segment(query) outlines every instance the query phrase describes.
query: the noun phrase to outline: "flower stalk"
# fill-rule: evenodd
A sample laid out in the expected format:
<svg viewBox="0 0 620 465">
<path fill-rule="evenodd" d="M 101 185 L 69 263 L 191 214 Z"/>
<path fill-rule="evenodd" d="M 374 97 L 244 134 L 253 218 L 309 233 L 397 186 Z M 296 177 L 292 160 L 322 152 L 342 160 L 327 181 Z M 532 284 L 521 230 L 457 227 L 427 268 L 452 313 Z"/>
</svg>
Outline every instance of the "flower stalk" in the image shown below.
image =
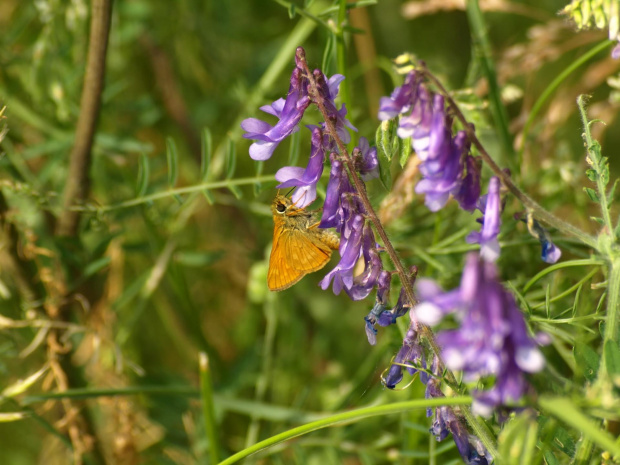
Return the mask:
<svg viewBox="0 0 620 465">
<path fill-rule="evenodd" d="M 368 217 L 382 241 L 384 248 L 393 264 L 399 277 L 408 302 L 411 307 L 418 303 L 407 271 L 401 261 L 368 197 L 364 183 L 358 174 L 354 162 L 345 145 L 339 136 L 334 123 L 327 109 L 314 76 L 307 64 L 304 50 L 300 46 L 296 53 L 296 57 L 308 80 L 308 93 L 312 101 L 316 105 L 324 119 L 326 130 L 334 140 L 339 150 L 340 156 L 350 174 L 350 178 Z M 492 456 L 498 455 L 494 439 L 488 429 L 475 418 L 468 407 L 462 407 L 461 412 L 474 431 Z M 415 321 L 412 315 L 412 321 L 420 335 L 426 342 L 433 353 L 438 358 L 441 367 L 446 367 L 441 358 L 441 352 L 432 330 L 427 326 Z M 453 373 L 445 368 L 444 374 L 447 384 L 457 392 L 460 392 L 459 385 Z"/>
</svg>

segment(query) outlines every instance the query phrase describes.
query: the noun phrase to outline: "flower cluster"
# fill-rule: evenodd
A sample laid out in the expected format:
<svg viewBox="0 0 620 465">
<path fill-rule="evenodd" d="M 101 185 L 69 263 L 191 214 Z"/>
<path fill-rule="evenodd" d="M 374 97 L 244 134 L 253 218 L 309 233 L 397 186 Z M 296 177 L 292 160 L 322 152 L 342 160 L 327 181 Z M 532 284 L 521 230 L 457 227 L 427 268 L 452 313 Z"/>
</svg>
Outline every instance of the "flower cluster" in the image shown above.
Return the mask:
<svg viewBox="0 0 620 465">
<path fill-rule="evenodd" d="M 331 168 L 320 228 L 335 228 L 340 235 L 339 251 L 341 259 L 334 269 L 327 274 L 320 284 L 323 289 L 332 288 L 337 295 L 343 290 L 354 300 L 365 299 L 378 283 L 382 267 L 373 230 L 366 219 L 367 213 L 352 185 L 335 137 L 345 144 L 352 139 L 347 129 L 356 130 L 346 118 L 347 111 L 344 103 L 339 110 L 335 102 L 343 76 L 335 75 L 328 79 L 320 70 L 310 71 L 307 66 L 303 49 L 298 48 L 296 55 L 296 66 L 291 76 L 289 91 L 285 100 L 280 99 L 260 109 L 279 118 L 275 126 L 254 118 L 246 119 L 240 124 L 245 131 L 244 137 L 255 141 L 250 148 L 250 156 L 256 160 L 265 160 L 271 157 L 278 144 L 285 138 L 297 131 L 299 122 L 311 102 L 326 111 L 326 120 L 332 122 L 329 126 L 324 122 L 317 126 L 307 126 L 312 131 L 311 144 L 311 154 L 306 168 L 296 167 L 283 167 L 276 174 L 276 178 L 280 183 L 277 188 L 295 188 L 291 198 L 297 207 L 304 208 L 315 201 L 317 184 L 323 173 L 325 161 L 329 153 Z M 378 177 L 377 150 L 362 137 L 350 156 L 357 175 L 365 181 Z M 364 263 L 364 270 L 355 276 L 354 270 L 360 257 Z M 330 133 L 330 125 L 333 129 L 335 134 Z"/>
<path fill-rule="evenodd" d="M 421 302 L 413 310 L 418 321 L 432 325 L 449 313 L 454 313 L 461 323 L 457 329 L 439 332 L 436 340 L 442 348 L 443 357 L 448 368 L 462 371 L 466 381 L 474 381 L 489 375 L 495 376 L 495 386 L 489 390 L 475 392 L 474 410 L 483 415 L 490 415 L 495 407 L 517 401 L 526 393 L 527 387 L 524 372 L 532 373 L 540 371 L 544 365 L 544 359 L 537 346 L 537 342 L 529 336 L 523 317 L 517 306 L 513 296 L 504 289 L 497 279 L 497 271 L 494 263 L 478 259 L 478 254 L 472 253 L 467 258 L 460 287 L 444 293 L 437 284 L 430 280 L 418 280 L 417 289 Z M 544 335 L 540 335 L 538 343 L 544 341 Z"/>
<path fill-rule="evenodd" d="M 412 147 L 421 162 L 420 168 L 423 178 L 416 186 L 416 192 L 425 194 L 425 202 L 430 211 L 437 211 L 444 207 L 451 195 L 457 200 L 463 209 L 471 211 L 475 208 L 480 192 L 480 163 L 469 154 L 469 142 L 465 131 L 460 131 L 453 138 L 451 133 L 452 119 L 446 114 L 443 96 L 431 94 L 423 83 L 421 74 L 414 70 L 406 76 L 403 86 L 396 88 L 390 97 L 383 97 L 380 102 L 379 119 L 385 121 L 401 115 L 397 133 L 400 138 L 411 138 Z"/>
</svg>

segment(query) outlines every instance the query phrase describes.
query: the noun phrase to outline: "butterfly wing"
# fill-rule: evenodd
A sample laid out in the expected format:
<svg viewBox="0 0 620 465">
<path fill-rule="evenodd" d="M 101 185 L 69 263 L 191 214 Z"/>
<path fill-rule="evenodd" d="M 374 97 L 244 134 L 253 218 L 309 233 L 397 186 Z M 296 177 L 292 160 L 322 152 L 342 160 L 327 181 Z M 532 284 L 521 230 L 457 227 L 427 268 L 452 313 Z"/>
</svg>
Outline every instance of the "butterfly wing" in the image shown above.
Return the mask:
<svg viewBox="0 0 620 465">
<path fill-rule="evenodd" d="M 296 229 L 290 231 L 285 243 L 287 256 L 290 260 L 291 265 L 293 268 L 306 274 L 316 271 L 324 267 L 331 257 L 331 249 L 325 244 L 320 241 L 316 235 Z"/>
<path fill-rule="evenodd" d="M 285 231 L 283 225 L 275 224 L 272 249 L 270 257 L 268 273 L 268 286 L 271 291 L 280 291 L 288 288 L 300 280 L 306 274 L 291 267 L 290 261 L 286 255 L 286 245 L 288 233 Z"/>
<path fill-rule="evenodd" d="M 294 228 L 286 229 L 281 225 L 276 224 L 274 231 L 274 239 L 270 258 L 268 276 L 268 286 L 271 291 L 278 291 L 287 289 L 299 281 L 302 277 L 311 272 L 319 270 L 328 262 L 331 255 L 331 250 L 319 240 L 306 232 Z"/>
</svg>

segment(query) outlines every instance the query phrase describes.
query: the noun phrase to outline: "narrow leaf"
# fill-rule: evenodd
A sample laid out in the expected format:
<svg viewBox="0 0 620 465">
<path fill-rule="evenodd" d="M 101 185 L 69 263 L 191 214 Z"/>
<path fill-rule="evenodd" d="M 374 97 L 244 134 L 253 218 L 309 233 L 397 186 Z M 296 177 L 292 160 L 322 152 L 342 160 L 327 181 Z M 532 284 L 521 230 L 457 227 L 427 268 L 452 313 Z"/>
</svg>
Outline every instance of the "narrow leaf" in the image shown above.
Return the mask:
<svg viewBox="0 0 620 465">
<path fill-rule="evenodd" d="M 322 69 L 326 74 L 330 68 L 330 62 L 332 64 L 335 47 L 335 34 L 331 33 L 328 36 L 323 55 L 322 62 Z"/>
<path fill-rule="evenodd" d="M 175 186 L 176 184 L 178 173 L 178 154 L 175 142 L 170 136 L 166 140 L 166 152 L 168 168 L 168 183 L 171 188 Z"/>
<path fill-rule="evenodd" d="M 610 206 L 613 203 L 615 195 L 615 193 L 618 183 L 619 180 L 620 182 L 620 179 L 616 179 L 616 180 L 607 195 L 607 201 Z"/>
<path fill-rule="evenodd" d="M 598 354 L 588 345 L 581 343 L 577 343 L 572 351 L 575 358 L 576 364 L 582 370 L 582 374 L 586 379 L 586 380 L 591 382 L 595 380 L 600 361 Z"/>
<path fill-rule="evenodd" d="M 262 174 L 264 166 L 264 162 L 260 161 L 256 162 L 256 177 L 258 178 Z M 253 184 L 254 194 L 256 196 L 258 196 L 262 189 L 262 184 L 258 181 L 257 181 Z"/>
<path fill-rule="evenodd" d="M 147 191 L 148 187 L 149 180 L 150 174 L 150 168 L 148 156 L 143 152 L 142 152 L 139 159 L 138 172 L 138 176 L 136 194 L 137 197 L 141 197 L 145 195 Z"/>
<path fill-rule="evenodd" d="M 201 134 L 201 165 L 200 178 L 202 181 L 206 181 L 209 175 L 210 166 L 212 155 L 212 138 L 210 130 L 208 128 L 204 128 Z"/>
<path fill-rule="evenodd" d="M 591 188 L 585 187 L 584 189 L 585 191 L 592 201 L 599 203 L 600 201 L 598 195 L 595 190 Z"/>
<path fill-rule="evenodd" d="M 239 201 L 243 196 L 241 189 L 236 185 L 228 185 L 227 187 L 233 194 Z"/>
<path fill-rule="evenodd" d="M 226 155 L 226 179 L 231 179 L 235 173 L 236 165 L 236 148 L 234 143 L 230 138 L 229 140 L 228 149 Z"/>
<path fill-rule="evenodd" d="M 36 382 L 47 372 L 48 368 L 47 364 L 40 369 L 36 372 L 24 379 L 21 379 L 10 385 L 5 388 L 1 393 L 2 397 L 13 397 L 23 393 L 27 390 Z"/>
<path fill-rule="evenodd" d="M 605 365 L 608 373 L 612 378 L 620 375 L 620 348 L 617 342 L 612 340 L 606 340 L 604 347 L 604 355 Z"/>
<path fill-rule="evenodd" d="M 212 193 L 207 189 L 204 189 L 200 192 L 202 192 L 205 197 L 205 198 L 209 204 L 209 205 L 213 205 L 215 202 L 215 200 Z"/>
<path fill-rule="evenodd" d="M 400 157 L 399 161 L 401 166 L 403 169 L 405 165 L 412 152 L 412 143 L 411 138 L 407 138 L 403 140 L 402 141 L 400 153 Z"/>
<path fill-rule="evenodd" d="M 299 158 L 300 150 L 300 143 L 301 139 L 300 135 L 301 131 L 297 131 L 290 136 L 290 141 L 288 161 L 288 166 L 296 166 Z"/>
</svg>

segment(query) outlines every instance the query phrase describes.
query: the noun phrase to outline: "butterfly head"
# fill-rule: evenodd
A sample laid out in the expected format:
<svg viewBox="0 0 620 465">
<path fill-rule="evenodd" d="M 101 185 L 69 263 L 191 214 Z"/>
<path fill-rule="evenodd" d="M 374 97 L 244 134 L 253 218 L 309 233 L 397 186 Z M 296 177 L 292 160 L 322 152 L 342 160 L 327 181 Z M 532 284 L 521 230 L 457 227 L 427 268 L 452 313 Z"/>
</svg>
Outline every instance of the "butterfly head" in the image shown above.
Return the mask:
<svg viewBox="0 0 620 465">
<path fill-rule="evenodd" d="M 291 200 L 286 197 L 281 195 L 277 195 L 272 203 L 272 213 L 274 217 L 281 217 L 285 215 L 287 211 L 292 205 Z"/>
</svg>

